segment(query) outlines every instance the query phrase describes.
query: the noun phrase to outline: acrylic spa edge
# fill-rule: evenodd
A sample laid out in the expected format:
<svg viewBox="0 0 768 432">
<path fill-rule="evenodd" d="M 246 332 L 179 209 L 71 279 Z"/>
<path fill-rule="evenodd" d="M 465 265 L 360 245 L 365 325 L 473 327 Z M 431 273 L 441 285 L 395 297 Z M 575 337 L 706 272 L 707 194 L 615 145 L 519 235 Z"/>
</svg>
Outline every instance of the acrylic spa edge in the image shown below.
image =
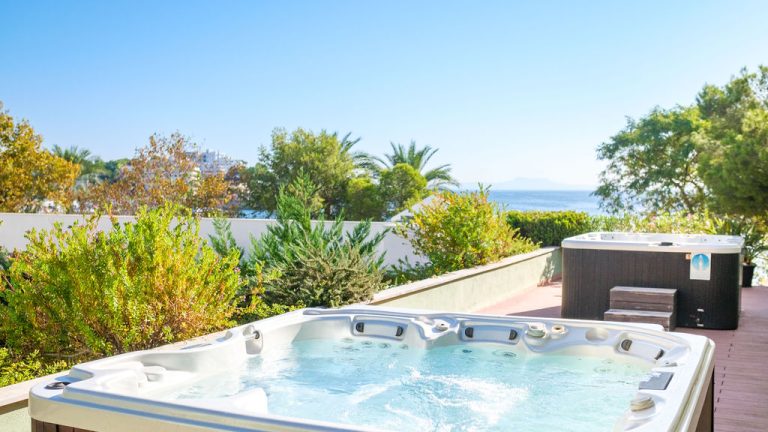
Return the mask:
<svg viewBox="0 0 768 432">
<path fill-rule="evenodd" d="M 259 353 L 273 341 L 291 341 L 301 332 L 306 339 L 334 336 L 361 336 L 397 340 L 425 348 L 437 342 L 447 344 L 498 343 L 541 354 L 552 352 L 577 355 L 606 353 L 629 356 L 650 365 L 653 373 L 673 372 L 673 378 L 663 390 L 638 390 L 637 397 L 651 403 L 645 408 L 625 411 L 625 416 L 617 420 L 618 430 L 647 431 L 703 431 L 712 429 L 712 388 L 714 343 L 707 337 L 662 331 L 660 326 L 576 320 L 446 313 L 366 306 L 356 306 L 342 309 L 304 309 L 233 328 L 206 342 L 171 351 L 148 350 L 124 354 L 79 365 L 57 381 L 65 384 L 43 383 L 30 390 L 29 408 L 34 430 L 74 431 L 78 430 L 132 432 L 139 430 L 169 431 L 236 430 L 302 431 L 365 431 L 371 428 L 265 414 L 246 414 L 233 408 L 226 400 L 210 400 L 207 406 L 170 402 L 141 396 L 146 392 L 139 387 L 154 388 L 165 385 L 162 374 L 172 377 L 237 366 L 245 356 Z"/>
</svg>

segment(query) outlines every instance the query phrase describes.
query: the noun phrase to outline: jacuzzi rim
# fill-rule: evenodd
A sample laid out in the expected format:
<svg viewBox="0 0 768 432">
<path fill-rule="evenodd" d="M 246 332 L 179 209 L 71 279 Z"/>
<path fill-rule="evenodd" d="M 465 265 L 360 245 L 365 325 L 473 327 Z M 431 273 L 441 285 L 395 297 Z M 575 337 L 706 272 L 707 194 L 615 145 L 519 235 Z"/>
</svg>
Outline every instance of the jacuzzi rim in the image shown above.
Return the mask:
<svg viewBox="0 0 768 432">
<path fill-rule="evenodd" d="M 595 231 L 567 238 L 561 242 L 561 247 L 565 249 L 587 249 L 656 252 L 678 253 L 697 252 L 719 254 L 736 254 L 741 253 L 744 246 L 744 239 L 739 236 L 704 234 L 649 233 L 643 232 L 599 231 Z M 643 236 L 653 237 L 655 241 L 644 241 L 628 239 L 612 240 L 605 240 L 597 237 L 607 235 L 636 237 Z M 713 238 L 720 239 L 723 241 L 688 243 L 684 240 L 693 238 Z M 672 241 L 674 245 L 664 246 L 658 245 L 658 241 Z"/>
<path fill-rule="evenodd" d="M 404 315 L 414 320 L 422 316 L 428 318 L 452 318 L 456 319 L 510 323 L 526 323 L 541 322 L 548 323 L 548 327 L 562 323 L 568 328 L 578 327 L 601 328 L 620 331 L 628 331 L 660 337 L 685 345 L 690 349 L 692 341 L 706 341 L 713 346 L 711 341 L 702 336 L 664 332 L 658 331 L 659 326 L 639 324 L 613 323 L 598 321 L 489 315 L 483 314 L 448 313 L 368 306 L 354 306 L 340 309 L 302 309 L 283 315 L 235 327 L 226 331 L 208 335 L 215 341 L 209 345 L 189 348 L 196 351 L 214 349 L 222 344 L 235 344 L 243 341 L 241 336 L 246 327 L 255 325 L 264 332 L 268 332 L 271 323 L 278 328 L 296 321 L 302 322 L 306 316 L 327 316 L 340 315 L 349 316 L 351 321 L 356 315 L 383 316 Z M 165 401 L 142 395 L 134 396 L 93 389 L 79 389 L 75 386 L 66 390 L 70 396 L 80 395 L 89 403 L 97 405 L 100 409 L 111 412 L 122 408 L 117 405 L 99 405 L 98 400 L 127 402 L 144 406 L 148 409 L 160 405 L 173 412 L 191 414 L 203 417 L 225 415 L 234 419 L 240 419 L 248 423 L 255 423 L 264 427 L 281 427 L 298 428 L 306 430 L 339 430 L 360 431 L 377 430 L 362 426 L 328 422 L 276 415 L 271 413 L 255 415 L 251 414 L 240 414 L 229 411 L 211 410 Z M 106 366 L 119 360 L 140 353 L 155 353 L 157 349 L 124 354 L 106 359 L 102 359 L 76 366 L 72 371 L 81 371 L 80 379 L 88 380 L 99 373 L 99 368 L 91 368 L 93 364 L 106 362 Z M 40 389 L 46 383 L 31 389 L 30 394 L 30 412 L 34 418 L 44 421 L 50 421 L 37 415 L 37 403 L 45 404 L 51 395 Z M 682 418 L 688 411 L 682 401 L 678 414 Z M 78 401 L 59 398 L 65 405 L 76 404 Z M 690 381 L 690 386 L 694 386 L 696 382 Z M 703 357 L 699 363 L 707 361 Z M 693 370 L 690 366 L 684 370 Z M 633 430 L 645 430 L 641 427 Z M 180 351 L 168 351 L 172 353 Z"/>
</svg>

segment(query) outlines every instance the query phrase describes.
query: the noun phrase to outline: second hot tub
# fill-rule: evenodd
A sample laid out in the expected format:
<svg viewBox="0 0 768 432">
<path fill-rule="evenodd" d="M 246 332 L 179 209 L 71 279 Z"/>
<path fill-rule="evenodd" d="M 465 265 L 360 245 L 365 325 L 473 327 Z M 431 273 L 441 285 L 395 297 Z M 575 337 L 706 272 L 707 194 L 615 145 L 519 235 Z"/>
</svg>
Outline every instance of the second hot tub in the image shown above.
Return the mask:
<svg viewBox="0 0 768 432">
<path fill-rule="evenodd" d="M 566 318 L 601 319 L 610 306 L 609 301 L 610 291 L 613 287 L 620 286 L 677 289 L 676 322 L 677 326 L 719 329 L 734 329 L 738 327 L 743 239 L 737 236 L 593 232 L 563 240 L 563 281 L 562 316 Z"/>
</svg>

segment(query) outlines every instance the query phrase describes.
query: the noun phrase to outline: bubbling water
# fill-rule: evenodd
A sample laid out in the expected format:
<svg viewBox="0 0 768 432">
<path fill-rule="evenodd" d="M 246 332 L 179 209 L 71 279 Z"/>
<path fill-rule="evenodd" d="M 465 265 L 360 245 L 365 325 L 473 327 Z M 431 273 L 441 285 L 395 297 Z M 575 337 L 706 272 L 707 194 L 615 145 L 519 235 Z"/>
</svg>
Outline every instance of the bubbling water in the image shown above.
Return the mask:
<svg viewBox="0 0 768 432">
<path fill-rule="evenodd" d="M 401 343 L 362 338 L 336 340 L 308 340 L 269 350 L 248 360 L 240 370 L 213 374 L 167 396 L 171 400 L 226 397 L 261 388 L 267 394 L 268 412 L 279 415 L 343 423 L 396 431 L 470 431 L 491 430 L 540 431 L 545 430 L 584 431 L 610 430 L 629 405 L 639 382 L 650 368 L 606 358 L 550 354 L 543 355 L 527 354 L 512 347 L 488 344 L 473 344 L 423 349 L 411 348 Z"/>
</svg>

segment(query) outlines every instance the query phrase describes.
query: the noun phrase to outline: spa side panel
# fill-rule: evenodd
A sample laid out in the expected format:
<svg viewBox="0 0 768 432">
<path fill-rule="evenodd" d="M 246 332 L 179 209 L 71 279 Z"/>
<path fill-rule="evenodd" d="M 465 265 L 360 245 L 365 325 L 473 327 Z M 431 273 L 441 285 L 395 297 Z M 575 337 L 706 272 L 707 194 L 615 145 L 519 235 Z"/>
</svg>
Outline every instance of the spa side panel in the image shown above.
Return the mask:
<svg viewBox="0 0 768 432">
<path fill-rule="evenodd" d="M 740 279 L 741 263 L 739 254 L 711 254 L 711 267 L 710 280 L 692 280 L 690 276 L 690 255 L 685 253 L 563 248 L 563 274 L 562 317 L 569 318 L 602 320 L 604 312 L 609 309 L 609 294 L 612 287 L 625 286 L 677 289 L 677 326 L 717 329 L 737 329 L 740 306 Z"/>
</svg>

